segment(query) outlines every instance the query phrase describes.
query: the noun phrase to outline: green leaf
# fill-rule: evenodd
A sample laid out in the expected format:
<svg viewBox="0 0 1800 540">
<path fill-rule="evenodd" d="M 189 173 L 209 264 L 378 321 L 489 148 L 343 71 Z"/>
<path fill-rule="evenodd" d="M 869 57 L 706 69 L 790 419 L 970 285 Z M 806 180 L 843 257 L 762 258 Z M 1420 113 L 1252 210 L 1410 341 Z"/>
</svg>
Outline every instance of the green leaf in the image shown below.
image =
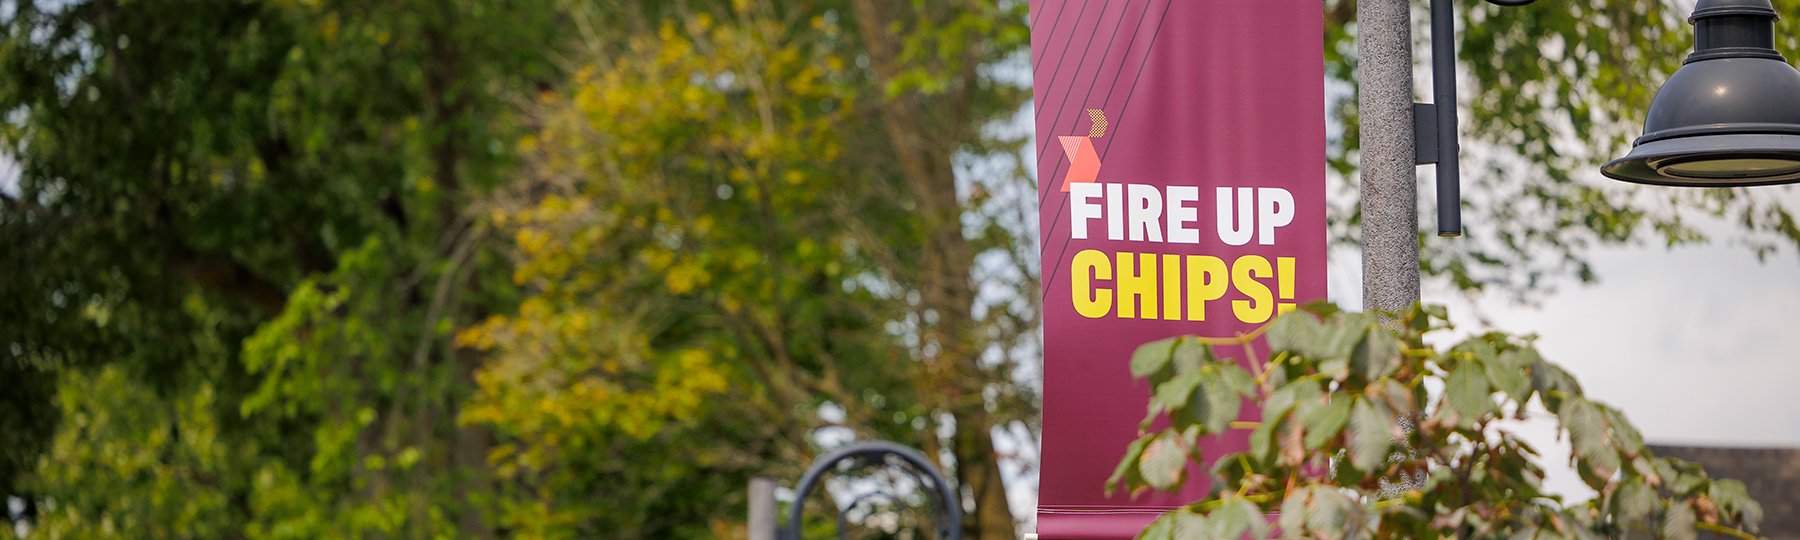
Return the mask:
<svg viewBox="0 0 1800 540">
<path fill-rule="evenodd" d="M 1249 442 L 1248 454 L 1259 461 L 1269 461 L 1274 455 L 1275 448 L 1274 434 L 1281 421 L 1286 418 L 1287 413 L 1285 411 L 1278 416 L 1265 416 L 1256 428 L 1252 431 Z"/>
<path fill-rule="evenodd" d="M 1202 515 L 1186 508 L 1182 508 L 1170 513 L 1175 518 L 1173 527 L 1171 531 L 1173 539 L 1186 539 L 1207 537 L 1206 531 L 1212 528 L 1210 516 Z"/>
<path fill-rule="evenodd" d="M 1303 434 L 1306 419 L 1317 413 L 1313 412 L 1325 405 L 1323 392 L 1317 382 L 1310 380 L 1300 380 L 1278 389 L 1265 406 L 1265 418 L 1272 417 L 1268 413 L 1270 407 L 1277 411 L 1292 411 L 1289 421 L 1283 422 L 1280 430 L 1272 432 L 1274 445 L 1284 463 L 1297 464 L 1305 459 Z"/>
<path fill-rule="evenodd" d="M 1318 362 L 1318 372 L 1323 374 L 1335 381 L 1347 381 L 1351 373 L 1351 360 L 1347 357 L 1332 357 Z"/>
<path fill-rule="evenodd" d="M 1349 418 L 1352 398 L 1340 396 L 1327 402 L 1324 406 L 1311 409 L 1301 419 L 1306 428 L 1305 444 L 1308 449 L 1319 449 L 1339 435 Z"/>
<path fill-rule="evenodd" d="M 1164 430 L 1144 449 L 1139 459 L 1138 468 L 1147 485 L 1158 490 L 1168 491 L 1179 487 L 1185 480 L 1187 466 L 1189 461 L 1188 453 L 1192 445 L 1182 440 L 1183 435 L 1173 430 Z"/>
<path fill-rule="evenodd" d="M 1275 319 L 1267 334 L 1267 342 L 1272 351 L 1288 351 L 1315 360 L 1319 359 L 1314 353 L 1323 333 L 1323 324 L 1312 315 L 1304 312 L 1293 312 Z"/>
<path fill-rule="evenodd" d="M 1178 512 L 1172 512 L 1161 515 L 1135 537 L 1140 540 L 1180 540 L 1180 537 L 1176 536 L 1174 530 Z"/>
<path fill-rule="evenodd" d="M 1146 425 L 1161 413 L 1178 411 L 1189 406 L 1197 388 L 1203 383 L 1203 375 L 1199 373 L 1186 373 L 1175 377 L 1156 385 L 1155 391 L 1147 409 L 1147 414 L 1144 420 Z"/>
<path fill-rule="evenodd" d="M 1358 505 L 1347 496 L 1336 488 L 1315 486 L 1312 490 L 1312 503 L 1306 511 L 1306 525 L 1309 530 L 1317 532 L 1327 532 L 1345 538 L 1356 536 L 1351 528 L 1352 522 L 1352 513 L 1356 511 Z"/>
<path fill-rule="evenodd" d="M 1206 538 L 1232 539 L 1244 537 L 1247 531 L 1253 539 L 1267 537 L 1267 523 L 1256 505 L 1243 497 L 1230 497 L 1224 501 L 1222 506 L 1210 514 L 1210 525 L 1207 529 Z"/>
<path fill-rule="evenodd" d="M 1138 468 L 1138 464 L 1151 438 L 1146 436 L 1135 440 L 1129 445 L 1125 454 L 1106 483 L 1105 489 L 1108 494 L 1120 487 L 1130 487 L 1141 484 L 1143 480 Z"/>
<path fill-rule="evenodd" d="M 1618 454 L 1608 435 L 1608 424 L 1597 406 L 1584 398 L 1573 398 L 1565 401 L 1558 414 L 1570 437 L 1571 445 L 1582 466 L 1577 469 L 1590 486 L 1600 489 L 1621 466 Z"/>
<path fill-rule="evenodd" d="M 1422 334 L 1430 330 L 1434 320 L 1447 320 L 1447 309 L 1441 305 L 1427 305 L 1415 304 L 1414 309 L 1409 312 L 1406 320 L 1408 330 L 1415 335 Z"/>
<path fill-rule="evenodd" d="M 1300 403 L 1313 401 L 1319 398 L 1322 391 L 1318 383 L 1312 380 L 1300 380 L 1276 389 L 1265 402 L 1263 408 L 1263 416 L 1267 418 L 1276 417 L 1288 411 L 1296 408 Z"/>
<path fill-rule="evenodd" d="M 1245 398 L 1254 398 L 1256 394 L 1256 383 L 1253 375 L 1241 366 L 1234 363 L 1220 363 L 1219 367 L 1218 376 L 1230 390 Z"/>
<path fill-rule="evenodd" d="M 1213 481 L 1209 491 L 1208 498 L 1217 498 L 1225 494 L 1236 492 L 1248 476 L 1258 473 L 1254 465 L 1250 463 L 1252 457 L 1245 453 L 1227 453 L 1215 461 L 1210 472 Z"/>
<path fill-rule="evenodd" d="M 1322 341 L 1319 345 L 1318 358 L 1349 359 L 1357 346 L 1372 329 L 1379 332 L 1379 321 L 1375 317 L 1360 313 L 1343 312 L 1328 319 L 1324 325 Z"/>
<path fill-rule="evenodd" d="M 1662 462 L 1668 469 L 1669 474 L 1664 475 L 1666 489 L 1678 495 L 1684 496 L 1696 494 L 1698 490 L 1708 484 L 1707 477 L 1699 464 L 1674 458 L 1662 458 Z"/>
<path fill-rule="evenodd" d="M 1168 412 L 1172 423 L 1179 429 L 1197 424 L 1204 426 L 1209 433 L 1223 432 L 1239 413 L 1245 396 L 1235 388 L 1246 384 L 1249 375 L 1235 365 L 1224 363 L 1210 363 L 1198 372 L 1184 373 L 1158 386 L 1143 424 L 1146 428 L 1159 412 Z"/>
<path fill-rule="evenodd" d="M 1635 472 L 1644 478 L 1646 483 L 1651 486 L 1660 486 L 1663 481 L 1662 470 L 1656 466 L 1656 462 L 1652 460 L 1652 456 L 1640 455 L 1631 460 L 1630 464 Z"/>
<path fill-rule="evenodd" d="M 1610 436 L 1613 447 L 1617 452 L 1628 455 L 1635 455 L 1642 452 L 1645 444 L 1642 435 L 1629 422 L 1622 412 L 1610 407 L 1599 407 L 1603 417 L 1611 428 Z"/>
<path fill-rule="evenodd" d="M 1132 355 L 1130 362 L 1131 373 L 1136 378 L 1148 378 L 1164 370 L 1168 365 L 1172 357 L 1173 349 L 1179 338 L 1167 338 L 1142 345 L 1137 348 Z"/>
<path fill-rule="evenodd" d="M 1640 479 L 1624 482 L 1613 497 L 1614 513 L 1620 521 L 1633 522 L 1649 516 L 1660 501 L 1655 492 Z"/>
<path fill-rule="evenodd" d="M 1734 479 L 1723 478 L 1714 480 L 1709 487 L 1708 494 L 1710 498 L 1722 505 L 1735 505 L 1750 500 L 1745 485 L 1740 481 Z"/>
<path fill-rule="evenodd" d="M 1531 377 L 1533 389 L 1543 397 L 1546 407 L 1554 410 L 1560 408 L 1560 400 L 1570 397 L 1580 397 L 1583 393 L 1580 386 L 1573 377 L 1559 366 L 1540 358 L 1531 365 Z"/>
<path fill-rule="evenodd" d="M 1413 395 L 1413 391 L 1404 384 L 1392 379 L 1383 382 L 1380 396 L 1384 405 L 1397 416 L 1406 416 L 1417 412 L 1417 403 Z"/>
<path fill-rule="evenodd" d="M 1595 406 L 1585 399 L 1571 399 L 1566 401 L 1558 412 L 1558 416 L 1569 434 L 1573 448 L 1581 455 L 1603 448 L 1605 444 L 1605 421 Z"/>
<path fill-rule="evenodd" d="M 1744 484 L 1736 479 L 1716 479 L 1711 484 L 1708 494 L 1710 498 L 1716 502 L 1721 509 L 1736 513 L 1745 528 L 1754 529 L 1759 526 L 1763 516 L 1763 509 L 1757 501 L 1751 499 Z"/>
<path fill-rule="evenodd" d="M 1351 465 L 1357 469 L 1373 474 L 1379 471 L 1387 461 L 1391 454 L 1397 420 L 1385 406 L 1375 402 L 1359 399 L 1354 408 L 1350 423 L 1350 437 L 1347 451 Z"/>
<path fill-rule="evenodd" d="M 1190 400 L 1189 407 L 1193 407 L 1198 403 L 1205 403 L 1205 411 L 1197 411 L 1195 417 L 1200 419 L 1210 433 L 1220 433 L 1225 431 L 1231 421 L 1236 420 L 1243 402 L 1242 396 L 1231 388 L 1229 383 L 1222 377 L 1216 376 L 1204 380 L 1199 390 L 1201 399 Z"/>
<path fill-rule="evenodd" d="M 1287 492 L 1283 501 L 1277 523 L 1285 538 L 1303 538 L 1306 531 L 1307 517 L 1310 500 L 1311 488 L 1303 487 L 1297 487 Z"/>
<path fill-rule="evenodd" d="M 1374 381 L 1399 367 L 1400 345 L 1398 339 L 1385 330 L 1378 327 L 1370 330 L 1357 345 L 1350 359 L 1350 367 L 1353 373 L 1359 376 L 1365 381 Z"/>
<path fill-rule="evenodd" d="M 1196 373 L 1215 359 L 1210 347 L 1193 338 L 1180 338 L 1174 347 L 1172 355 L 1172 363 L 1176 374 Z"/>
<path fill-rule="evenodd" d="M 1529 402 L 1531 387 L 1526 369 L 1529 364 L 1521 362 L 1522 356 L 1515 351 L 1509 351 L 1500 356 L 1496 361 L 1483 364 L 1486 374 L 1493 387 L 1504 393 L 1514 401 L 1522 408 Z"/>
<path fill-rule="evenodd" d="M 1461 355 L 1466 355 L 1476 361 L 1484 364 L 1497 361 L 1499 354 L 1495 346 L 1495 342 L 1505 343 L 1505 335 L 1491 332 L 1465 340 L 1452 348 L 1452 352 Z"/>
<path fill-rule="evenodd" d="M 1671 501 L 1663 516 L 1662 531 L 1663 537 L 1672 540 L 1696 540 L 1697 534 L 1695 513 L 1689 505 L 1682 501 Z"/>
<path fill-rule="evenodd" d="M 1465 361 L 1459 363 L 1451 373 L 1446 383 L 1445 391 L 1446 399 L 1453 410 L 1460 414 L 1464 423 L 1471 423 L 1483 415 L 1492 412 L 1495 406 L 1490 394 L 1491 390 L 1479 364 Z"/>
<path fill-rule="evenodd" d="M 1306 461 L 1307 455 L 1303 444 L 1304 424 L 1296 419 L 1283 423 L 1280 430 L 1275 433 L 1276 437 L 1275 441 L 1279 451 L 1279 458 L 1278 462 L 1287 465 L 1298 466 Z"/>
<path fill-rule="evenodd" d="M 1285 410 L 1302 410 L 1310 404 L 1317 405 L 1325 400 L 1325 391 L 1316 380 L 1297 380 L 1274 390 L 1273 394 L 1269 394 L 1269 401 L 1264 402 L 1264 414 L 1271 414 Z"/>
<path fill-rule="evenodd" d="M 1259 506 L 1246 500 L 1239 504 L 1235 505 L 1237 512 L 1241 514 L 1248 525 L 1249 537 L 1257 539 L 1266 538 L 1270 535 L 1269 519 Z"/>
</svg>

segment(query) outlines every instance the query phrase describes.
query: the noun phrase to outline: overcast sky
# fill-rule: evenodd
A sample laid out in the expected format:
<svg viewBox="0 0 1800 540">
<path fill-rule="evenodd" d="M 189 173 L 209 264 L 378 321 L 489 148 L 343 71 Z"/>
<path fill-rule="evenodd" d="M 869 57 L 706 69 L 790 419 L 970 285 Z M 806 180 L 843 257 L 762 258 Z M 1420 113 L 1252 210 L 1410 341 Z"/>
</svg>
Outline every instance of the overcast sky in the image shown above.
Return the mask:
<svg viewBox="0 0 1800 540">
<path fill-rule="evenodd" d="M 1793 389 L 1800 378 L 1800 332 L 1795 323 L 1800 311 L 1800 261 L 1790 251 L 1761 264 L 1744 249 L 1723 246 L 1671 250 L 1655 248 L 1602 250 L 1594 257 L 1603 282 L 1597 286 L 1569 288 L 1535 309 L 1512 307 L 1500 301 L 1486 302 L 1500 330 L 1541 333 L 1541 351 L 1577 374 L 1589 394 L 1623 409 L 1653 442 L 1741 446 L 1780 445 L 1800 447 L 1800 399 Z"/>
<path fill-rule="evenodd" d="M 1800 396 L 1794 390 L 1800 376 L 1800 260 L 1791 247 L 1761 263 L 1745 248 L 1727 245 L 1733 228 L 1720 222 L 1702 226 L 1717 240 L 1708 246 L 1670 249 L 1652 247 L 1596 249 L 1590 256 L 1601 282 L 1589 286 L 1566 284 L 1536 307 L 1523 307 L 1494 295 L 1478 301 L 1479 308 L 1499 331 L 1539 334 L 1542 354 L 1575 374 L 1591 397 L 1622 409 L 1652 443 L 1739 447 L 1800 446 Z M 1332 300 L 1346 307 L 1360 307 L 1360 260 L 1352 249 L 1332 260 Z M 1546 466 L 1566 462 L 1567 446 L 1554 438 L 1554 422 L 1544 421 L 1513 427 L 1548 456 Z M 1443 287 L 1426 286 L 1424 302 L 1448 304 L 1461 333 L 1488 329 L 1475 323 L 1474 307 Z M 1570 469 L 1551 469 L 1551 488 L 1579 498 L 1590 493 Z M 1792 188 L 1753 188 L 1779 191 L 1789 208 L 1800 206 L 1800 194 Z M 1432 237 L 1433 242 L 1456 242 Z"/>
</svg>

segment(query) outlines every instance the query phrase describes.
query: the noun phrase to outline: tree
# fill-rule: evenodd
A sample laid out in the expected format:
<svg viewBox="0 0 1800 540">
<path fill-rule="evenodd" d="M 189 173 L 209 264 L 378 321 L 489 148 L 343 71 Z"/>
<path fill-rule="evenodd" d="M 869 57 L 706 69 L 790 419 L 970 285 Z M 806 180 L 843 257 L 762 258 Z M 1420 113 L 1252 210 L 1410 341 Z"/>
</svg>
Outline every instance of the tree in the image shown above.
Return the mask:
<svg viewBox="0 0 1800 540">
<path fill-rule="evenodd" d="M 1210 497 L 1163 515 L 1141 534 L 1147 538 L 1270 536 L 1264 512 L 1280 512 L 1276 525 L 1283 536 L 1411 538 L 1615 538 L 1620 537 L 1695 538 L 1697 528 L 1751 539 L 1762 512 L 1739 481 L 1709 478 L 1698 465 L 1655 455 L 1620 411 L 1585 397 L 1577 381 L 1562 368 L 1540 357 L 1528 340 L 1495 332 L 1471 337 L 1441 350 L 1426 344 L 1426 336 L 1450 329 L 1440 308 L 1419 308 L 1387 325 L 1372 316 L 1316 304 L 1279 319 L 1251 335 L 1221 340 L 1187 336 L 1142 345 L 1130 360 L 1133 375 L 1148 379 L 1155 389 L 1139 439 L 1133 442 L 1108 485 L 1130 489 L 1172 489 L 1184 483 L 1190 461 L 1216 460 Z M 1506 419 L 1521 419 L 1535 406 L 1552 412 L 1573 448 L 1570 462 L 1597 497 L 1571 504 L 1543 490 L 1539 453 L 1502 425 Z M 1249 450 L 1218 456 L 1200 456 L 1195 440 L 1228 429 L 1253 429 Z M 1260 422 L 1238 422 L 1241 398 L 1260 402 Z M 1214 354 L 1218 346 L 1242 346 L 1249 364 Z M 1421 487 L 1403 491 L 1389 480 L 1421 478 Z M 1266 333 L 1269 355 L 1257 355 L 1250 344 Z M 1159 417 L 1169 420 L 1166 428 L 1150 429 Z"/>
<path fill-rule="evenodd" d="M 505 303 L 505 291 L 481 287 L 480 277 L 496 272 L 464 210 L 466 202 L 502 179 L 511 127 L 501 95 L 546 67 L 539 53 L 553 19 L 545 9 L 484 2 L 409 2 L 375 5 L 353 2 L 257 3 L 177 7 L 96 1 L 1 4 L 0 145 L 20 165 L 19 181 L 0 197 L 0 235 L 6 241 L 2 341 L 6 399 L 34 399 L 0 418 L 28 422 L 34 440 L 7 448 L 0 493 L 26 501 L 31 529 L 51 535 L 157 537 L 424 534 L 483 536 L 492 532 L 480 509 L 487 451 L 483 430 L 454 423 L 478 356 L 449 346 L 450 331 Z"/>
<path fill-rule="evenodd" d="M 592 37 L 564 91 L 543 92 L 532 106 L 538 130 L 521 141 L 528 176 L 494 201 L 486 223 L 505 233 L 516 263 L 512 278 L 526 293 L 518 308 L 460 332 L 458 341 L 495 354 L 478 375 L 479 390 L 464 418 L 501 434 L 496 463 L 502 483 L 503 524 L 533 536 L 613 534 L 624 537 L 732 536 L 717 524 L 721 506 L 742 508 L 743 485 L 755 472 L 796 478 L 812 454 L 811 432 L 828 424 L 819 415 L 829 401 L 845 414 L 839 423 L 862 436 L 911 438 L 908 415 L 917 414 L 902 351 L 881 324 L 897 316 L 871 293 L 842 283 L 875 267 L 856 252 L 851 230 L 833 225 L 841 203 L 832 196 L 844 177 L 841 124 L 849 114 L 848 62 L 826 46 L 838 30 L 813 14 L 777 15 L 764 6 L 637 15 L 590 22 L 637 31 Z M 817 25 L 819 32 L 792 34 L 787 27 Z"/>
<path fill-rule="evenodd" d="M 1027 252 L 1017 237 L 998 233 L 981 211 L 981 183 L 956 183 L 955 160 L 1001 146 L 982 127 L 1021 104 L 1025 90 L 981 71 L 1023 44 L 1024 3 L 850 4 L 604 2 L 519 6 L 482 2 L 248 4 L 178 12 L 98 0 L 60 4 L 5 2 L 0 94 L 5 150 L 22 166 L 18 184 L 5 190 L 0 230 L 8 240 L 4 330 L 8 441 L 1 492 L 28 502 L 27 522 L 40 531 L 97 534 L 104 523 L 145 523 L 134 535 L 183 536 L 184 497 L 227 504 L 207 530 L 230 536 L 482 534 L 534 515 L 521 504 L 564 509 L 506 453 L 613 428 L 591 454 L 547 466 L 585 474 L 557 487 L 634 485 L 615 474 L 620 459 L 704 439 L 710 452 L 754 441 L 771 449 L 690 485 L 667 473 L 638 476 L 645 502 L 672 492 L 680 505 L 653 508 L 659 523 L 693 524 L 734 496 L 742 474 L 804 464 L 817 409 L 845 410 L 850 430 L 936 444 L 973 499 L 979 528 L 1013 534 L 990 439 L 993 427 L 1032 418 L 1030 391 L 1006 377 L 1032 327 L 1029 303 L 977 299 L 976 284 L 1034 289 L 1029 280 L 971 276 L 978 254 Z M 751 167 L 694 167 L 679 174 L 742 174 L 731 204 L 688 207 L 714 215 L 720 256 L 662 279 L 596 271 L 609 285 L 659 283 L 663 290 L 624 289 L 617 301 L 695 314 L 696 286 L 718 287 L 731 319 L 707 310 L 666 335 L 626 313 L 581 320 L 594 287 L 540 266 L 510 266 L 545 253 L 521 225 L 553 223 L 556 202 L 536 195 L 530 178 L 496 196 L 487 192 L 515 177 L 520 124 L 537 121 L 539 106 L 513 107 L 561 84 L 613 84 L 553 64 L 553 59 L 659 37 L 666 23 L 710 13 L 719 27 L 692 44 L 743 46 L 744 76 L 781 76 L 749 110 L 735 87 L 692 85 L 724 130 L 736 118 L 751 144 L 690 153 L 689 158 L 748 157 Z M 528 359 L 506 339 L 545 319 L 570 332 L 598 328 L 642 343 L 557 353 L 636 352 L 672 366 L 660 376 L 693 392 L 640 407 L 630 398 L 604 404 L 647 415 L 538 428 L 501 422 L 536 389 L 505 374 Z M 797 386 L 773 391 L 760 423 L 681 425 L 695 411 L 737 412 L 712 402 L 728 379 L 691 378 L 711 367 L 739 377 L 758 365 L 741 357 L 794 362 Z M 76 438 L 104 444 L 165 431 L 159 464 L 128 463 L 55 442 Z M 610 398 L 643 397 L 659 380 L 606 378 L 607 357 L 579 356 L 599 370 L 571 372 Z M 578 534 L 628 522 L 572 518 L 547 521 L 543 534 Z M 604 233 L 647 246 L 668 237 L 626 219 Z M 774 244 L 732 221 L 764 212 L 785 231 Z M 489 450 L 490 429 L 541 437 Z M 623 206 L 634 217 L 657 218 L 654 198 Z M 675 153 L 597 152 L 653 164 Z M 544 211 L 527 215 L 499 200 L 517 194 Z M 125 496 L 171 502 L 166 509 L 112 503 Z M 143 484 L 141 477 L 170 474 L 210 480 Z M 879 69 L 856 61 L 867 47 L 879 47 Z M 788 125 L 823 133 L 782 142 Z M 676 115 L 643 119 L 648 126 L 697 119 Z M 860 182 L 869 188 L 838 198 L 834 188 Z M 839 157 L 813 154 L 825 141 L 841 149 Z M 793 121 L 738 115 L 778 110 Z M 664 97 L 640 84 L 639 103 Z M 109 392 L 119 399 L 81 400 L 87 392 Z M 651 433 L 654 444 L 614 445 Z M 837 225 L 838 238 L 804 238 Z M 669 176 L 681 188 L 704 177 Z M 939 426 L 960 430 L 940 442 Z M 545 306 L 569 310 L 537 318 Z"/>
<path fill-rule="evenodd" d="M 743 508 L 741 485 L 753 473 L 794 479 L 819 451 L 816 432 L 834 430 L 922 446 L 972 500 L 969 536 L 1015 536 L 992 441 L 993 431 L 1034 417 L 1035 398 L 1011 373 L 1035 319 L 1031 281 L 976 273 L 978 255 L 1015 262 L 989 263 L 987 273 L 1030 258 L 1029 243 L 994 221 L 1018 216 L 1019 206 L 986 205 L 985 190 L 1027 185 L 1021 168 L 979 181 L 957 178 L 957 160 L 1017 148 L 1024 137 L 995 138 L 981 128 L 1013 114 L 1025 90 L 981 72 L 1024 41 L 1022 4 L 826 2 L 651 5 L 579 17 L 583 33 L 567 83 L 536 96 L 529 110 L 538 131 L 522 140 L 525 177 L 493 201 L 488 223 L 511 240 L 516 282 L 527 294 L 517 308 L 461 332 L 458 341 L 494 353 L 466 419 L 497 429 L 509 525 L 536 532 L 603 530 L 630 536 L 720 535 L 719 508 Z M 977 285 L 1009 290 L 1005 303 L 977 298 Z"/>
</svg>

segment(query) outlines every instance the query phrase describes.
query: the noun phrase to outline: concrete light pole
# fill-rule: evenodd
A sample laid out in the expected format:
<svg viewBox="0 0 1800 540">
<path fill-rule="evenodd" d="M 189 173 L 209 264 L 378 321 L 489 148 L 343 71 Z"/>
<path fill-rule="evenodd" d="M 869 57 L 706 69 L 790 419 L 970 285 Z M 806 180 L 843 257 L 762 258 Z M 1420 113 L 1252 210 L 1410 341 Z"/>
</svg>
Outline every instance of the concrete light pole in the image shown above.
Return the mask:
<svg viewBox="0 0 1800 540">
<path fill-rule="evenodd" d="M 1364 311 L 1402 313 L 1420 299 L 1417 199 L 1410 6 L 1409 0 L 1359 0 L 1357 7 L 1357 38 L 1361 160 L 1359 189 L 1362 230 L 1362 290 Z"/>
<path fill-rule="evenodd" d="M 1363 257 L 1363 295 L 1365 311 L 1390 314 L 1402 313 L 1420 300 L 1417 201 L 1415 166 L 1435 163 L 1438 198 L 1437 237 L 1452 238 L 1462 236 L 1456 83 L 1456 54 L 1453 0 L 1430 0 L 1433 103 L 1413 103 L 1412 48 L 1409 0 L 1363 0 L 1357 5 L 1358 82 L 1362 141 L 1360 186 Z M 1531 4 L 1536 0 L 1485 0 L 1499 6 L 1516 7 Z"/>
</svg>

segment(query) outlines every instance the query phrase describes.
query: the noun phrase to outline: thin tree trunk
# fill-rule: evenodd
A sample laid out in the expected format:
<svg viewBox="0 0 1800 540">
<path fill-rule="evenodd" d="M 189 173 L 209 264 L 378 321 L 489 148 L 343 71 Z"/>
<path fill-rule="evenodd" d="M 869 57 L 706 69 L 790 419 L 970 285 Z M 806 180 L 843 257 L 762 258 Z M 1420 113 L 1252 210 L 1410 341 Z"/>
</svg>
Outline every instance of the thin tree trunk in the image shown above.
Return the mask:
<svg viewBox="0 0 1800 540">
<path fill-rule="evenodd" d="M 1014 519 L 1009 506 L 998 460 L 993 446 L 991 422 L 986 414 L 970 414 L 958 418 L 957 452 L 960 478 L 976 506 L 974 515 L 964 523 L 966 538 L 1008 539 L 1017 537 Z"/>
<path fill-rule="evenodd" d="M 885 97 L 876 105 L 906 183 L 918 207 L 915 214 L 925 234 L 921 275 L 915 276 L 924 312 L 936 314 L 936 323 L 920 320 L 920 333 L 940 348 L 935 355 L 920 358 L 926 374 L 922 382 L 937 400 L 937 408 L 954 414 L 956 425 L 954 452 L 958 485 L 974 502 L 963 531 L 968 538 L 1015 538 L 1016 532 L 992 440 L 992 422 L 985 407 L 978 341 L 972 311 L 975 295 L 970 273 L 974 262 L 972 247 L 962 233 L 962 205 L 957 199 L 952 157 L 960 143 L 952 133 L 938 133 L 931 129 L 924 109 L 915 95 Z M 887 24 L 895 20 L 886 10 L 891 7 L 886 0 L 857 0 L 854 4 L 858 28 L 870 58 L 877 88 L 884 88 L 900 71 L 898 54 L 900 37 L 889 31 Z"/>
<path fill-rule="evenodd" d="M 487 426 L 463 425 L 459 423 L 455 428 L 454 463 L 459 474 L 458 483 L 461 512 L 457 519 L 457 533 L 464 538 L 495 539 L 495 532 L 478 499 L 480 495 L 495 493 L 494 479 L 487 462 L 488 456 L 493 446 L 493 437 Z M 459 375 L 473 387 L 473 376 L 483 357 L 481 353 L 467 349 L 456 349 L 454 354 L 459 362 Z"/>
</svg>

